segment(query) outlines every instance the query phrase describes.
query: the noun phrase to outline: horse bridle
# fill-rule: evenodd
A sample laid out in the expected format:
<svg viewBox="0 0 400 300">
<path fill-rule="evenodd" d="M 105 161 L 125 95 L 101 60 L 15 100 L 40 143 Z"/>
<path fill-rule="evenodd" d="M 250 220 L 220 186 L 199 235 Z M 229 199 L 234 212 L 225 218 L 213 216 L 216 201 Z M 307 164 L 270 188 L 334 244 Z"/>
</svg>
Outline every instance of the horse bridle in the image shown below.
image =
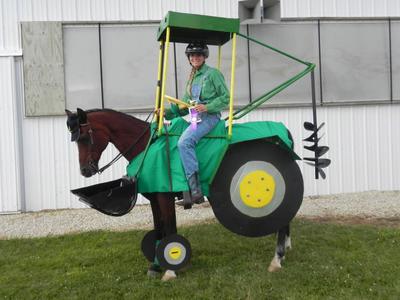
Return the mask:
<svg viewBox="0 0 400 300">
<path fill-rule="evenodd" d="M 146 123 L 152 114 L 153 114 L 152 120 L 149 122 L 149 126 L 146 126 L 145 129 L 139 136 L 132 144 L 132 145 L 128 147 L 128 149 L 122 152 L 120 152 L 108 163 L 104 166 L 100 168 L 98 168 L 95 166 L 91 157 L 92 150 L 93 144 L 94 146 L 93 130 L 89 122 L 83 123 L 84 124 L 79 124 L 79 128 L 89 126 L 88 132 L 89 136 L 89 167 L 97 169 L 96 172 L 101 175 L 104 171 L 110 167 L 117 161 L 126 154 L 132 150 L 145 134 L 151 127 L 151 124 L 153 120 L 154 116 L 154 112 L 152 110 L 147 117 L 145 121 Z"/>
</svg>

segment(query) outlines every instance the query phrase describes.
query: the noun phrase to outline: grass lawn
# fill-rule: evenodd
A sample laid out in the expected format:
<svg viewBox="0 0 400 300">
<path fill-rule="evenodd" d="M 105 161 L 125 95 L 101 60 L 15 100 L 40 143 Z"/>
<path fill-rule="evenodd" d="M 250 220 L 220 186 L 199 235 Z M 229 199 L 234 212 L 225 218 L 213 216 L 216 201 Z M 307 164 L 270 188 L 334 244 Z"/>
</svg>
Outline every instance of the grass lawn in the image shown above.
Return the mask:
<svg viewBox="0 0 400 300">
<path fill-rule="evenodd" d="M 296 220 L 291 227 L 293 249 L 287 255 L 281 272 L 269 274 L 267 268 L 274 254 L 275 237 L 257 238 L 244 238 L 231 233 L 218 224 L 206 224 L 181 229 L 180 233 L 190 240 L 193 251 L 191 266 L 186 271 L 178 273 L 178 280 L 166 283 L 146 277 L 147 262 L 141 253 L 140 246 L 144 231 L 116 232 L 97 232 L 46 238 L 10 240 L 0 240 L 0 299 L 7 299 L 224 299 L 400 299 L 400 229 L 378 228 L 371 226 L 350 226 L 314 223 L 309 221 Z"/>
</svg>

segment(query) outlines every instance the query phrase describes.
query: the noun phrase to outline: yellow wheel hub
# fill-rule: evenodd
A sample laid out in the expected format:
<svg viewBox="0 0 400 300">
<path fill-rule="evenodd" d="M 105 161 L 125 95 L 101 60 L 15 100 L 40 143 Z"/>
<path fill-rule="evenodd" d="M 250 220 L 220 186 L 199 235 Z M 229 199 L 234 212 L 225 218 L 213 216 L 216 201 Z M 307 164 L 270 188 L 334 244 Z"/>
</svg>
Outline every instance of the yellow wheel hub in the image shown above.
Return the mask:
<svg viewBox="0 0 400 300">
<path fill-rule="evenodd" d="M 172 247 L 169 251 L 169 255 L 172 259 L 176 260 L 180 257 L 182 253 L 180 248 L 178 247 Z"/>
<path fill-rule="evenodd" d="M 241 198 L 244 204 L 250 207 L 255 208 L 260 208 L 265 206 L 269 204 L 273 198 L 275 191 L 275 180 L 271 175 L 264 171 L 260 170 L 256 170 L 249 173 L 243 178 L 239 185 Z"/>
</svg>

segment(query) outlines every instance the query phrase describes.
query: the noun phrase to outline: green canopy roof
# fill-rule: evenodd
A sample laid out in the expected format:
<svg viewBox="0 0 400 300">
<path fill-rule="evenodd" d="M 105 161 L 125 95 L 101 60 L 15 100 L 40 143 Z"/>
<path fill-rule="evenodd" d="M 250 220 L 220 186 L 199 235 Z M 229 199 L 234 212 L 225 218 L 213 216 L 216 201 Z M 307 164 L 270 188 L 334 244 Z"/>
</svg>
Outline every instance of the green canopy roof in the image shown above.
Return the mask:
<svg viewBox="0 0 400 300">
<path fill-rule="evenodd" d="M 211 16 L 174 12 L 170 11 L 160 23 L 157 35 L 157 41 L 165 40 L 166 36 L 166 28 L 170 26 L 170 42 L 186 43 L 202 41 L 210 45 L 221 45 L 230 40 L 232 33 L 239 33 L 240 22 L 239 19 L 217 17 Z"/>
</svg>

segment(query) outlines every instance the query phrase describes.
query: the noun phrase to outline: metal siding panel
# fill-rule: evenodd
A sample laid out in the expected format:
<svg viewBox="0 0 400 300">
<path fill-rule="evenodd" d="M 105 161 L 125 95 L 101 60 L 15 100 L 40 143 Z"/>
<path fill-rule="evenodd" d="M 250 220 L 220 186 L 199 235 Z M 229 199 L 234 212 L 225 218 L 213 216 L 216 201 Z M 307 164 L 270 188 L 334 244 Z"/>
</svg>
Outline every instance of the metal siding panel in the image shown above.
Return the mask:
<svg viewBox="0 0 400 300">
<path fill-rule="evenodd" d="M 134 18 L 134 2 L 131 0 L 121 0 L 120 3 L 119 7 L 120 15 L 121 20 L 133 20 Z"/>
<path fill-rule="evenodd" d="M 17 1 L 18 6 L 18 10 L 17 15 L 18 13 L 18 18 L 17 22 L 20 21 L 24 20 L 25 21 L 32 21 L 32 4 L 31 0 L 27 0 L 23 1 Z"/>
<path fill-rule="evenodd" d="M 400 167 L 399 169 L 400 163 L 400 129 L 399 131 L 400 125 L 400 105 L 392 105 L 386 115 L 386 116 L 390 114 L 392 123 L 389 125 L 391 129 L 391 134 L 390 143 L 389 147 L 391 148 L 392 157 L 391 158 L 390 163 L 393 167 L 392 168 L 392 174 L 390 174 L 391 181 L 392 185 L 391 189 L 396 190 L 400 190 Z"/>
<path fill-rule="evenodd" d="M 180 12 L 184 12 L 189 13 L 190 11 L 190 1 L 182 1 L 178 0 L 176 4 L 176 11 Z"/>
<path fill-rule="evenodd" d="M 19 31 L 18 22 L 18 13 L 17 2 L 14 1 L 0 0 L 0 55 L 15 51 L 20 49 Z"/>
<path fill-rule="evenodd" d="M 388 15 L 387 6 L 387 0 L 377 0 L 379 1 L 375 1 L 374 6 L 374 16 L 386 16 Z"/>
<path fill-rule="evenodd" d="M 91 1 L 89 0 L 81 0 L 76 2 L 76 21 L 88 21 L 93 20 L 93 18 L 91 10 Z"/>
<path fill-rule="evenodd" d="M 340 179 L 342 174 L 341 153 L 340 149 L 342 148 L 343 143 L 342 143 L 340 127 L 336 124 L 341 124 L 340 119 L 340 113 L 339 108 L 331 108 L 328 115 L 326 119 L 326 124 L 327 128 L 325 128 L 324 132 L 327 132 L 326 137 L 326 141 L 325 145 L 328 145 L 330 148 L 328 157 L 332 160 L 331 164 L 327 170 L 327 179 L 330 183 L 330 193 L 340 193 L 342 190 L 342 182 Z"/>
<path fill-rule="evenodd" d="M 122 1 L 118 1 L 118 5 L 115 5 L 115 3 L 110 1 L 105 2 L 106 19 L 109 21 L 117 20 L 121 20 L 120 10 L 121 2 Z"/>
<path fill-rule="evenodd" d="M 366 108 L 366 117 L 367 121 L 366 126 L 366 131 L 367 135 L 365 137 L 367 149 L 367 158 L 366 163 L 368 163 L 367 181 L 369 189 L 375 190 L 379 190 L 380 185 L 379 168 L 379 148 L 380 144 L 379 140 L 378 119 L 378 111 L 376 106 L 370 106 Z"/>
<path fill-rule="evenodd" d="M 313 195 L 332 194 L 373 190 L 398 190 L 400 186 L 400 170 L 394 166 L 400 165 L 400 158 L 394 154 L 400 152 L 400 131 L 391 129 L 400 127 L 400 105 L 370 105 L 368 106 L 324 107 L 318 108 L 318 123 L 327 122 L 322 131 L 325 135 L 319 144 L 329 146 L 330 150 L 324 157 L 330 158 L 333 162 L 326 170 L 327 180 L 315 180 L 313 169 L 300 161 L 299 165 L 303 173 L 305 188 L 305 195 Z M 295 144 L 295 150 L 301 157 L 310 156 L 310 152 L 303 149 L 304 143 L 302 139 L 310 134 L 302 128 L 302 122 L 311 120 L 311 108 L 281 108 L 277 109 L 263 109 L 252 113 L 251 117 L 247 116 L 239 121 L 270 120 L 283 122 L 292 133 Z"/>
<path fill-rule="evenodd" d="M 63 18 L 62 4 L 61 0 L 53 0 L 51 1 L 47 1 L 47 17 L 49 21 L 55 21 L 62 20 Z"/>
<path fill-rule="evenodd" d="M 379 170 L 380 184 L 379 190 L 393 190 L 392 179 L 392 172 L 393 164 L 390 162 L 393 160 L 392 155 L 391 143 L 392 135 L 392 129 L 391 125 L 393 121 L 391 119 L 391 115 L 385 107 L 378 107 L 378 135 L 376 140 L 379 144 L 378 151 Z M 392 127 L 395 128 L 400 128 L 400 127 Z"/>
<path fill-rule="evenodd" d="M 72 21 L 77 19 L 77 12 L 76 1 L 66 0 L 61 0 L 62 19 L 65 21 Z"/>
<path fill-rule="evenodd" d="M 337 17 L 341 16 L 345 17 L 349 17 L 349 9 L 350 11 L 349 4 L 349 0 L 336 0 L 337 6 L 336 15 L 333 15 L 333 17 Z"/>
<path fill-rule="evenodd" d="M 203 3 L 203 13 L 207 15 L 216 15 L 218 10 L 218 8 L 217 1 L 209 0 L 204 0 Z"/>
<path fill-rule="evenodd" d="M 388 11 L 388 15 L 391 16 L 396 16 L 400 15 L 400 1 L 396 0 L 388 0 L 388 6 L 387 4 Z"/>
<path fill-rule="evenodd" d="M 362 11 L 361 15 L 364 16 L 373 16 L 375 14 L 374 5 L 374 0 L 365 0 L 361 2 L 362 6 Z"/>
<path fill-rule="evenodd" d="M 353 146 L 352 150 L 353 154 L 352 167 L 356 170 L 356 174 L 354 178 L 355 191 L 362 191 L 366 190 L 367 186 L 367 177 L 366 177 L 368 165 L 365 162 L 367 158 L 366 153 L 366 143 L 365 139 L 366 135 L 366 125 L 365 106 L 356 112 L 353 116 L 353 130 L 354 132 L 354 128 L 357 128 L 357 132 L 353 136 Z"/>
<path fill-rule="evenodd" d="M 361 15 L 361 4 L 360 0 L 351 0 L 353 1 L 349 1 L 349 15 L 351 16 L 360 17 Z"/>
<path fill-rule="evenodd" d="M 14 108 L 15 94 L 15 74 L 13 58 L 6 58 L 0 57 L 0 125 L 1 131 L 0 154 L 1 167 L 0 170 L 0 212 L 11 212 L 18 211 L 20 202 L 19 183 L 19 177 L 18 156 L 18 146 L 16 130 L 16 113 Z"/>
<path fill-rule="evenodd" d="M 147 1 L 135 0 L 134 1 L 134 19 L 137 20 L 148 20 L 149 18 L 149 14 L 148 3 Z"/>
<path fill-rule="evenodd" d="M 306 17 L 310 17 L 310 0 L 302 0 L 297 6 L 297 13 L 302 16 Z"/>
<path fill-rule="evenodd" d="M 90 3 L 91 20 L 107 20 L 106 15 L 106 9 L 104 0 L 91 0 Z"/>
<path fill-rule="evenodd" d="M 31 118 L 29 119 L 25 119 L 23 123 L 23 130 L 24 152 L 24 166 L 25 170 L 24 174 L 26 202 L 26 211 L 35 211 L 43 209 L 43 206 L 41 204 L 41 200 L 43 196 L 41 193 L 41 182 L 44 178 L 41 177 L 41 166 L 40 162 L 38 158 L 39 151 L 37 143 L 39 136 L 37 126 L 38 121 L 39 123 L 39 118 Z"/>
<path fill-rule="evenodd" d="M 155 0 L 148 0 L 148 19 L 153 20 L 161 20 L 164 16 L 165 15 L 162 9 L 161 1 Z"/>
<path fill-rule="evenodd" d="M 310 0 L 309 5 L 309 16 L 315 16 L 322 15 L 324 14 L 323 5 L 324 7 L 324 2 L 319 0 Z"/>
<path fill-rule="evenodd" d="M 312 168 L 299 161 L 299 165 L 303 172 L 305 187 L 305 195 L 310 195 L 359 191 L 375 189 L 400 189 L 400 169 L 393 166 L 400 166 L 400 158 L 395 154 L 400 153 L 400 131 L 390 128 L 400 128 L 400 105 L 372 105 L 368 106 L 328 107 L 318 108 L 319 123 L 323 121 L 328 122 L 323 130 L 327 134 L 321 141 L 323 145 L 329 145 L 331 149 L 326 156 L 332 159 L 332 164 L 327 170 L 327 180 L 315 181 Z M 79 173 L 78 155 L 76 146 L 70 143 L 64 117 L 28 118 L 23 120 L 26 201 L 28 210 L 39 210 L 49 208 L 61 208 L 84 207 L 75 197 L 69 193 L 69 189 L 111 180 L 125 174 L 126 161 L 122 160 L 103 174 L 90 179 L 83 178 Z M 227 13 L 227 17 L 237 15 L 237 2 L 228 0 L 214 4 L 210 2 L 180 1 L 159 5 L 155 2 L 131 1 L 119 1 L 119 6 L 109 10 L 106 2 L 80 1 L 70 1 L 64 0 L 53 3 L 44 1 L 34 2 L 28 0 L 18 2 L 19 14 L 23 20 L 54 20 L 60 18 L 67 20 L 93 20 L 100 17 L 109 20 L 114 18 L 144 20 L 157 15 L 163 16 L 168 9 L 175 6 L 177 11 L 188 11 L 198 13 L 209 12 L 213 9 L 217 10 L 216 14 Z M 302 138 L 306 137 L 308 133 L 302 127 L 302 122 L 311 120 L 311 108 L 270 108 L 259 110 L 239 121 L 262 120 L 270 119 L 284 122 L 292 132 L 295 142 L 295 150 L 302 156 L 310 155 L 303 148 Z M 11 128 L 9 123 L 13 100 L 7 102 L 2 99 L 13 99 L 10 66 L 12 59 L 5 60 L 0 57 L 1 99 L 0 126 L 10 134 L 3 137 L 15 143 L 15 121 Z M 311 0 L 308 15 L 314 15 L 319 11 L 326 16 L 337 16 L 348 13 L 350 9 L 348 1 L 322 2 Z M 15 177 L 7 173 L 7 182 L 1 181 L 0 211 L 4 211 L 4 204 L 1 199 L 18 199 Z M 0 158 L 7 163 L 6 167 L 2 164 L 2 171 L 15 169 L 16 161 L 14 148 L 3 148 L 3 139 L 0 148 Z M 103 165 L 118 152 L 110 146 L 105 152 L 100 164 Z M 282 1 L 283 12 L 289 12 L 294 15 L 297 11 L 297 1 L 288 6 Z M 399 15 L 399 4 L 388 0 L 386 11 L 394 10 Z M 372 4 L 376 5 L 376 1 L 371 1 L 362 5 L 363 13 L 370 13 Z M 17 33 L 3 40 L 10 40 L 19 47 Z M 10 28 L 18 28 L 14 20 Z M 149 9 L 159 10 L 150 13 Z M 137 115 L 144 118 L 146 114 Z"/>
<path fill-rule="evenodd" d="M 32 0 L 32 4 L 33 18 L 35 21 L 48 21 L 47 2 L 47 0 Z"/>
<path fill-rule="evenodd" d="M 366 17 L 370 18 L 379 17 L 400 17 L 400 2 L 397 0 L 294 0 L 281 0 L 281 18 L 306 18 L 313 17 L 311 18 L 327 17 L 350 18 Z"/>
<path fill-rule="evenodd" d="M 352 183 L 352 176 L 351 161 L 351 157 L 349 157 L 349 147 L 352 142 L 352 133 L 350 129 L 350 122 L 351 114 L 350 109 L 343 109 L 339 108 L 338 115 L 339 116 L 337 120 L 340 125 L 339 130 L 339 139 L 340 148 L 337 148 L 337 155 L 338 159 L 335 160 L 335 163 L 339 165 L 340 171 L 341 176 L 337 177 L 337 180 L 340 180 L 340 185 L 341 191 L 346 192 L 351 192 Z M 343 130 L 344 127 L 348 130 Z"/>
<path fill-rule="evenodd" d="M 400 128 L 400 119 L 396 117 L 388 118 L 382 122 L 386 115 L 398 116 L 400 112 L 400 105 L 370 106 L 330 107 L 322 107 L 318 108 L 319 123 L 326 121 L 325 127 L 321 131 L 326 133 L 320 145 L 328 145 L 331 149 L 325 156 L 332 159 L 332 164 L 327 170 L 327 180 L 315 180 L 312 168 L 299 161 L 299 165 L 303 173 L 305 188 L 305 195 L 316 195 L 373 190 L 400 189 L 399 170 L 390 166 L 399 164 L 399 159 L 391 154 L 400 152 L 400 136 L 399 131 L 392 131 L 388 128 Z M 69 189 L 85 186 L 118 178 L 124 174 L 127 162 L 122 160 L 103 174 L 90 179 L 86 179 L 79 175 L 78 155 L 76 145 L 69 143 L 69 136 L 65 126 L 65 118 L 56 117 L 46 121 L 42 119 L 28 119 L 25 125 L 26 133 L 25 140 L 31 147 L 26 162 L 27 203 L 31 203 L 30 210 L 37 210 L 51 208 L 84 207 L 76 198 L 69 193 Z M 243 118 L 240 122 L 260 120 L 271 120 L 283 122 L 289 128 L 294 138 L 296 152 L 303 157 L 311 153 L 303 149 L 302 139 L 310 135 L 302 127 L 303 121 L 310 121 L 312 117 L 311 108 L 269 108 L 256 111 Z M 100 165 L 104 165 L 118 152 L 112 147 L 108 147 L 103 156 Z M 42 139 L 48 135 L 55 137 L 49 142 Z M 135 114 L 143 120 L 147 114 Z M 387 137 L 382 138 L 381 132 L 389 133 Z M 138 203 L 145 201 L 141 197 Z M 48 171 L 55 166 L 55 171 Z M 382 161 L 385 156 L 388 161 Z"/>
<path fill-rule="evenodd" d="M 195 0 L 187 1 L 179 1 L 173 0 L 167 1 L 151 0 L 147 1 L 139 0 L 121 0 L 117 1 L 95 0 L 20 0 L 14 1 L 0 0 L 0 55 L 21 51 L 21 47 L 19 35 L 19 22 L 24 21 L 99 21 L 142 20 L 160 20 L 170 10 L 174 10 L 184 12 L 215 15 L 226 17 L 237 17 L 238 13 L 237 9 L 238 5 L 237 0 L 225 0 L 221 1 L 207 0 L 199 1 Z"/>
</svg>

